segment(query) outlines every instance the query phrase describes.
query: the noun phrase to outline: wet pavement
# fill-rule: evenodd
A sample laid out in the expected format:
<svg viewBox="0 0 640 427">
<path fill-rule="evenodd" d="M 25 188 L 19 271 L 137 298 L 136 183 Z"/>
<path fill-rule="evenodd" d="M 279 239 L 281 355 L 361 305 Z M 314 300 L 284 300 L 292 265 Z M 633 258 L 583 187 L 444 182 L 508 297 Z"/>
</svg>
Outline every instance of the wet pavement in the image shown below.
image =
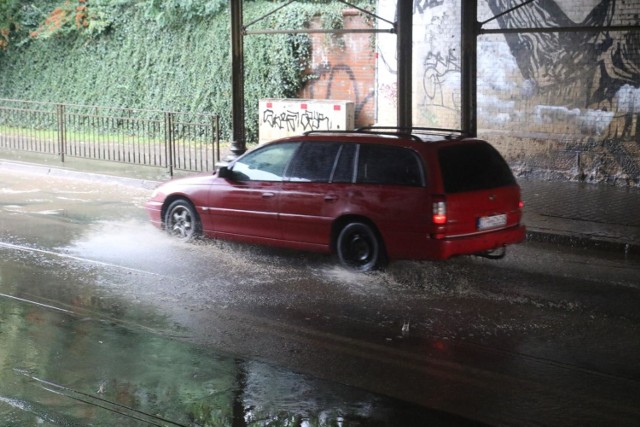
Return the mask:
<svg viewBox="0 0 640 427">
<path fill-rule="evenodd" d="M 615 251 L 629 255 L 640 255 L 640 188 L 624 188 L 601 184 L 566 182 L 521 181 L 525 210 L 524 221 L 529 231 L 530 237 L 575 245 L 595 247 Z"/>
<path fill-rule="evenodd" d="M 0 387 L 0 426 L 130 426 L 147 425 L 170 426 L 287 426 L 291 425 L 366 426 L 478 425 L 461 417 L 305 373 L 268 362 L 257 356 L 247 357 L 211 334 L 211 328 L 223 331 L 224 339 L 252 341 L 248 331 L 239 335 L 236 323 L 265 322 L 229 308 L 238 297 L 227 292 L 245 279 L 236 270 L 264 271 L 264 266 L 234 259 L 236 254 L 225 251 L 216 256 L 228 273 L 216 274 L 217 269 L 202 269 L 215 246 L 184 245 L 174 242 L 148 224 L 141 206 L 150 191 L 129 186 L 130 182 L 76 181 L 63 174 L 18 173 L 4 170 L 0 172 Z"/>
<path fill-rule="evenodd" d="M 394 262 L 387 271 L 365 276 L 344 271 L 327 257 L 209 241 L 191 245 L 175 242 L 148 224 L 141 206 L 156 180 L 141 176 L 123 177 L 0 161 L 3 183 L 0 204 L 0 425 L 124 425 L 379 426 L 467 425 L 481 422 L 491 425 L 636 425 L 638 418 L 640 331 L 640 270 L 628 232 L 614 235 L 614 244 L 605 251 L 578 250 L 553 238 L 572 224 L 593 223 L 599 235 L 578 226 L 560 241 L 598 249 L 616 227 L 637 227 L 623 213 L 633 207 L 638 193 L 591 192 L 595 187 L 575 190 L 570 183 L 562 191 L 543 183 L 522 183 L 530 240 L 512 249 L 499 263 L 466 256 L 447 263 Z M 578 205 L 584 201 L 615 207 L 615 215 L 594 204 L 588 216 Z M 567 201 L 576 192 L 570 206 L 551 206 L 543 200 Z"/>
<path fill-rule="evenodd" d="M 574 182 L 558 182 L 519 180 L 525 205 L 524 212 L 524 219 L 530 239 L 548 241 L 575 246 L 583 246 L 613 251 L 627 255 L 640 256 L 640 188 L 618 187 L 605 184 L 594 184 Z M 28 153 L 0 152 L 0 169 L 13 170 L 24 170 L 45 175 L 68 177 L 76 176 L 91 180 L 118 182 L 143 188 L 153 188 L 160 182 L 169 179 L 166 169 L 78 159 L 71 159 L 63 164 L 51 157 Z M 189 174 L 185 172 L 178 172 L 178 177 Z"/>
<path fill-rule="evenodd" d="M 0 305 L 2 348 L 0 352 L 0 426 L 54 425 L 59 426 L 125 426 L 146 425 L 169 426 L 248 426 L 265 419 L 273 426 L 307 423 L 313 425 L 426 425 L 466 425 L 464 420 L 335 383 L 321 380 L 256 360 L 246 360 L 176 340 L 170 334 L 180 334 L 155 313 L 138 308 L 136 315 L 156 321 L 155 327 L 144 326 L 128 315 L 111 318 L 96 317 L 96 311 L 78 305 L 66 308 L 56 307 L 32 299 L 1 296 Z"/>
</svg>

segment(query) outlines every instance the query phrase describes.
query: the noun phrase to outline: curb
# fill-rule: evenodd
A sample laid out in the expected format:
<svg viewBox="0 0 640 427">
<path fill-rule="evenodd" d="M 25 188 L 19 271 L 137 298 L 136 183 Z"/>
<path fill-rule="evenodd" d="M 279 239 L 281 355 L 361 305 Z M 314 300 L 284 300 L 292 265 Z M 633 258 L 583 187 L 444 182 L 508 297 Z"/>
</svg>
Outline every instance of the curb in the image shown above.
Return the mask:
<svg viewBox="0 0 640 427">
<path fill-rule="evenodd" d="M 556 244 L 578 248 L 601 250 L 621 254 L 626 258 L 631 257 L 640 257 L 640 244 L 635 243 L 631 243 L 609 240 L 602 238 L 594 238 L 593 236 L 561 233 L 540 230 L 528 227 L 526 234 L 526 241 L 532 241 Z"/>
</svg>

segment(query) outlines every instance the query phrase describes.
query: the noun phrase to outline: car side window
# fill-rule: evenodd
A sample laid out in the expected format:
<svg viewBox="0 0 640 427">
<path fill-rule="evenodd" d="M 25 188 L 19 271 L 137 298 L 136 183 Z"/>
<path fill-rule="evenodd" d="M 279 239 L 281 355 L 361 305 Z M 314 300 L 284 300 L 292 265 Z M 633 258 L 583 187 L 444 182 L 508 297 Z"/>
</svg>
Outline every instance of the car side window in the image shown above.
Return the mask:
<svg viewBox="0 0 640 427">
<path fill-rule="evenodd" d="M 312 142 L 305 142 L 296 153 L 288 170 L 287 175 L 289 180 L 295 182 L 328 182 L 335 164 L 336 156 L 340 147 L 340 143 Z"/>
<path fill-rule="evenodd" d="M 273 144 L 249 153 L 239 159 L 233 164 L 232 169 L 233 179 L 237 181 L 282 181 L 285 169 L 294 153 L 301 143 L 298 142 L 283 143 Z"/>
<path fill-rule="evenodd" d="M 344 144 L 341 149 L 336 164 L 335 169 L 333 173 L 332 182 L 337 183 L 352 183 L 354 179 L 354 164 L 357 145 L 355 144 Z"/>
<path fill-rule="evenodd" d="M 424 185 L 424 177 L 421 160 L 415 152 L 406 148 L 377 145 L 373 145 L 361 144 L 358 157 L 358 183 L 415 186 L 420 186 Z"/>
</svg>

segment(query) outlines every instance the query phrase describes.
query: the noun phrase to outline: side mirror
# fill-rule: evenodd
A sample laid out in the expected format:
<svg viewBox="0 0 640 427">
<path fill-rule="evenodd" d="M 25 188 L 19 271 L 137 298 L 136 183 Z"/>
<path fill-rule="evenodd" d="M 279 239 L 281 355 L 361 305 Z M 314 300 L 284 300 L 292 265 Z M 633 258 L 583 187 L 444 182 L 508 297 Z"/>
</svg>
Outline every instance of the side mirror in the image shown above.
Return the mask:
<svg viewBox="0 0 640 427">
<path fill-rule="evenodd" d="M 220 166 L 217 171 L 218 178 L 219 177 L 225 179 L 230 179 L 232 176 L 233 175 L 231 170 L 226 165 L 224 166 Z"/>
</svg>

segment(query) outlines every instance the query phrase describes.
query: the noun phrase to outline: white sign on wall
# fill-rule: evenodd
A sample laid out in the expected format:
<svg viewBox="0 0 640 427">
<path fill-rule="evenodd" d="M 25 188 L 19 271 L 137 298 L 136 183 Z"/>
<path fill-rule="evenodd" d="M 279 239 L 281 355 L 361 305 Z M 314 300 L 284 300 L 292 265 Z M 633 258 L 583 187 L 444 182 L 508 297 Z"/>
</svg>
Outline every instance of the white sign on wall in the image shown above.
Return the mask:
<svg viewBox="0 0 640 427">
<path fill-rule="evenodd" d="M 259 101 L 259 143 L 267 142 L 271 140 L 315 130 L 353 130 L 355 125 L 355 106 L 352 101 L 334 100 L 292 99 L 264 99 Z"/>
</svg>

